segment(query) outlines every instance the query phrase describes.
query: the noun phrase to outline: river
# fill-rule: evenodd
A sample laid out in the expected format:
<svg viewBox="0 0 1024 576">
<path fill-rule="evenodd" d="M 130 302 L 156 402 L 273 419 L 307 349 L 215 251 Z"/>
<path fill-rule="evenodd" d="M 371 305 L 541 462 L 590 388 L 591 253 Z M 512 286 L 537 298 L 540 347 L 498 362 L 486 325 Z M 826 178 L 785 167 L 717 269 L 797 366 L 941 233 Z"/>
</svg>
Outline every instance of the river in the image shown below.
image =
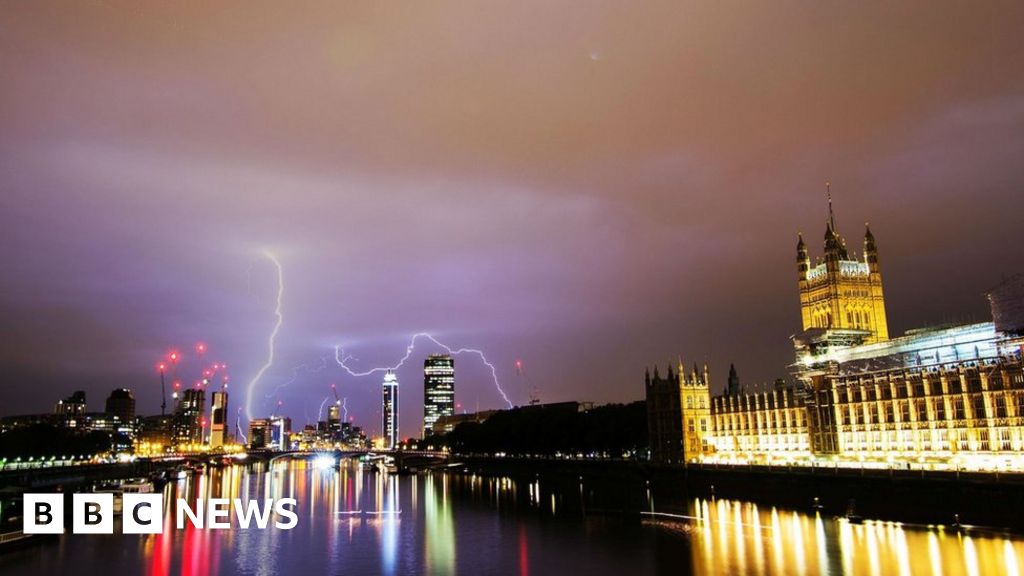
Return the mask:
<svg viewBox="0 0 1024 576">
<path fill-rule="evenodd" d="M 174 498 L 296 498 L 299 523 L 294 529 L 175 530 L 169 513 L 164 534 L 153 535 L 99 535 L 69 534 L 0 556 L 0 575 L 86 574 L 257 574 L 567 574 L 676 574 L 853 575 L 928 574 L 955 575 L 1017 574 L 1024 561 L 1024 540 L 1019 535 L 910 526 L 868 521 L 860 525 L 816 514 L 722 499 L 689 498 L 679 493 L 665 504 L 645 486 L 612 486 L 575 479 L 520 479 L 440 472 L 411 476 L 380 473 L 355 461 L 345 460 L 335 467 L 312 461 L 261 463 L 211 469 L 168 484 L 163 491 L 168 510 Z"/>
</svg>

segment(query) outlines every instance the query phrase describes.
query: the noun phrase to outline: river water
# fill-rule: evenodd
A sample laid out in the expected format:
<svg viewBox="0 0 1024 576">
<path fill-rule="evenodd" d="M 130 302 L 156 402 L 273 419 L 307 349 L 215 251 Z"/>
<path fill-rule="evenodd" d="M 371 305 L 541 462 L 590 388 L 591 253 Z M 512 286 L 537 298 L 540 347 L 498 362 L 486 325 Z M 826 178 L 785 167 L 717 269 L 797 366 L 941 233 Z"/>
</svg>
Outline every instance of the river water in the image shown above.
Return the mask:
<svg viewBox="0 0 1024 576">
<path fill-rule="evenodd" d="M 448 473 L 407 476 L 389 475 L 349 460 L 332 467 L 305 461 L 226 467 L 191 476 L 164 487 L 165 509 L 176 498 L 296 498 L 299 523 L 295 529 L 176 530 L 168 513 L 165 532 L 159 535 L 67 535 L 0 556 L 0 575 L 88 574 L 228 574 L 562 574 L 582 576 L 596 574 L 763 574 L 767 575 L 858 574 L 924 574 L 959 575 L 1017 574 L 1024 563 L 1024 540 L 1018 535 L 908 526 L 870 521 L 856 525 L 829 517 L 737 501 L 675 498 L 663 506 L 646 486 L 608 486 L 577 480 L 511 479 Z M 625 514 L 611 502 L 633 505 L 633 513 Z"/>
</svg>

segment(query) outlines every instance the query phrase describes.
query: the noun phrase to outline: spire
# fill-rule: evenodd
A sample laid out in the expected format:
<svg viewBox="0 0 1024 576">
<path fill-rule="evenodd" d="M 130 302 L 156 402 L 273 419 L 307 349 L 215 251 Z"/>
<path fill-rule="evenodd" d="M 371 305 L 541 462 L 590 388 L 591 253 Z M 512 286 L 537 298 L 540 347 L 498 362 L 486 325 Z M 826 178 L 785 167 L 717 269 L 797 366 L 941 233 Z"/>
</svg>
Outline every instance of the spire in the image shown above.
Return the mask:
<svg viewBox="0 0 1024 576">
<path fill-rule="evenodd" d="M 835 224 L 833 211 L 832 204 L 832 199 L 830 185 L 830 181 L 826 181 L 826 190 L 828 205 L 828 209 L 829 219 L 828 223 L 831 230 L 835 231 L 836 227 Z"/>
<path fill-rule="evenodd" d="M 740 384 L 738 375 L 736 370 L 734 364 L 730 364 L 730 368 L 727 383 L 727 393 L 730 395 L 738 395 L 740 391 Z"/>
<path fill-rule="evenodd" d="M 826 261 L 832 261 L 836 262 L 850 258 L 849 257 L 844 241 L 838 234 L 836 228 L 832 204 L 832 199 L 830 186 L 830 182 L 826 182 L 826 189 L 828 204 L 828 218 L 824 240 L 825 254 Z"/>
<path fill-rule="evenodd" d="M 878 253 L 875 239 L 871 231 L 868 223 L 865 224 L 864 253 L 865 262 L 868 264 L 870 272 L 878 272 Z"/>
</svg>

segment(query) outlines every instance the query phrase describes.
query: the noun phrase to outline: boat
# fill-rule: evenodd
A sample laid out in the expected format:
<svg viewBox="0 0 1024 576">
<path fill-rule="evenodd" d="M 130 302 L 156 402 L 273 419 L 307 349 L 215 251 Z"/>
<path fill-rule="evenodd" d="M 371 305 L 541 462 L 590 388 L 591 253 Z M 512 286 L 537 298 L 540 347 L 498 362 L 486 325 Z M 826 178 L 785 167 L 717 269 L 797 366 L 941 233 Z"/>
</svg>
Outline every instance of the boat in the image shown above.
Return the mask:
<svg viewBox="0 0 1024 576">
<path fill-rule="evenodd" d="M 114 499 L 113 510 L 115 514 L 121 514 L 123 510 L 123 494 L 148 494 L 154 492 L 154 485 L 151 480 L 143 478 L 135 478 L 111 484 L 106 484 L 95 488 L 93 492 L 98 494 L 107 493 L 114 494 Z"/>
<path fill-rule="evenodd" d="M 382 459 L 375 462 L 375 466 L 378 471 L 382 473 L 389 473 L 393 474 L 398 472 L 397 466 L 392 462 L 388 463 Z"/>
<path fill-rule="evenodd" d="M 855 502 L 852 498 L 848 504 L 847 511 L 844 517 L 851 524 L 862 524 L 864 520 L 862 516 L 856 513 L 855 506 Z"/>
<path fill-rule="evenodd" d="M 0 553 L 36 543 L 56 536 L 45 534 L 24 534 L 23 529 L 22 498 L 23 494 L 21 490 L 9 489 L 2 489 L 0 493 Z"/>
</svg>

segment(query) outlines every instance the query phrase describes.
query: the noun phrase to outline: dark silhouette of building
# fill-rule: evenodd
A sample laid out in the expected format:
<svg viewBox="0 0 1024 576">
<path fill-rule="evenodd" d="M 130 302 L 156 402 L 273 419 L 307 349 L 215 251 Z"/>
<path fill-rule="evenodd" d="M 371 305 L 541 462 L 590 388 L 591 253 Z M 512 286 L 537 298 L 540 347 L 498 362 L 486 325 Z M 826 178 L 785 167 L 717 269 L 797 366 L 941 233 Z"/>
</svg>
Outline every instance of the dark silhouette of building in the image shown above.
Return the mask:
<svg viewBox="0 0 1024 576">
<path fill-rule="evenodd" d="M 86 410 L 86 393 L 81 390 L 77 390 L 69 397 L 58 401 L 54 407 L 54 414 L 58 416 L 60 421 L 63 426 L 74 428 L 81 426 Z"/>
<path fill-rule="evenodd" d="M 122 425 L 132 425 L 135 419 L 135 400 L 130 389 L 123 388 L 119 388 L 113 390 L 107 398 L 105 406 L 105 412 L 110 415 L 117 417 Z"/>
<path fill-rule="evenodd" d="M 681 386 L 670 365 L 667 377 L 662 378 L 656 366 L 652 375 L 649 370 L 645 373 L 645 383 L 648 424 L 648 431 L 652 460 L 664 463 L 676 463 L 684 461 L 683 450 L 683 438 Z"/>
<path fill-rule="evenodd" d="M 727 394 L 731 396 L 739 394 L 741 389 L 738 375 L 736 370 L 734 364 L 730 364 L 730 369 L 727 382 Z"/>
</svg>

